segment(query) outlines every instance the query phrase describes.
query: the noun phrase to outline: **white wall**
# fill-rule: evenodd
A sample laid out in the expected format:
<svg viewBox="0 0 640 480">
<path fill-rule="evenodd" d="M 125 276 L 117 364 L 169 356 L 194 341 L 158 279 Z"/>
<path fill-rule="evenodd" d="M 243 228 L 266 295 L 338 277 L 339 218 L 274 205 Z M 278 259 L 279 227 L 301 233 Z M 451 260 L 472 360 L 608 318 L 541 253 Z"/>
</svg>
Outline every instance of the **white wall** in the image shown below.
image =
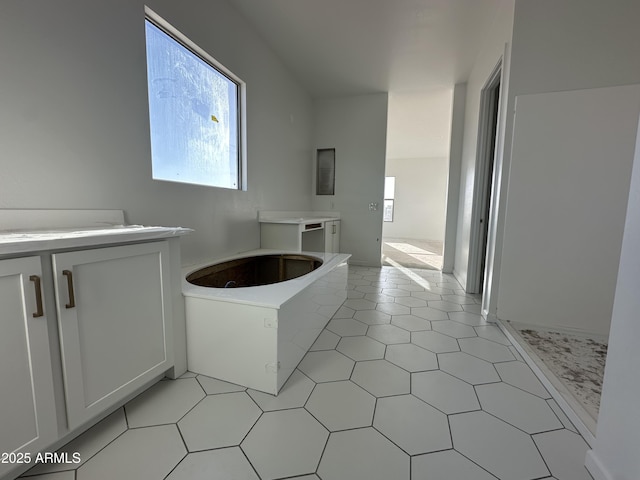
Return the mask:
<svg viewBox="0 0 640 480">
<path fill-rule="evenodd" d="M 460 197 L 460 184 L 462 160 L 462 149 L 464 137 L 464 129 L 467 83 L 459 83 L 454 87 L 451 111 L 451 120 L 449 152 L 449 162 L 447 184 L 445 221 L 445 234 L 442 272 L 447 273 L 452 273 L 454 268 L 457 239 L 458 216 Z"/>
<path fill-rule="evenodd" d="M 129 223 L 179 225 L 194 228 L 196 233 L 183 239 L 183 263 L 254 248 L 259 246 L 258 209 L 308 209 L 312 203 L 309 189 L 312 104 L 310 98 L 246 22 L 225 0 L 188 0 L 177 2 L 166 0 L 115 0 L 107 2 L 79 0 L 3 0 L 0 4 L 0 171 L 0 208 L 95 208 L 124 209 Z M 244 192 L 152 181 L 148 125 L 144 27 L 144 3 L 247 82 L 248 191 Z"/>
<path fill-rule="evenodd" d="M 503 0 L 498 10 L 496 17 L 481 46 L 471 74 L 467 82 L 464 130 L 464 136 L 462 142 L 462 155 L 460 171 L 460 193 L 458 209 L 458 220 L 455 253 L 455 260 L 453 271 L 455 276 L 464 287 L 467 282 L 471 229 L 480 227 L 471 225 L 475 171 L 478 136 L 478 125 L 480 106 L 481 91 L 495 67 L 503 59 L 503 73 L 507 74 L 503 79 L 501 87 L 501 95 L 508 91 L 509 85 L 508 78 L 508 56 L 505 57 L 505 51 L 510 43 L 512 35 L 514 0 Z M 503 120 L 506 115 L 506 102 L 502 102 L 500 115 Z M 502 159 L 497 157 L 495 168 L 500 171 Z M 504 135 L 504 125 L 500 125 L 498 135 Z M 498 185 L 503 181 L 498 174 L 497 181 Z"/>
<path fill-rule="evenodd" d="M 606 366 L 594 448 L 587 455 L 587 467 L 596 480 L 635 480 L 640 478 L 640 458 L 637 453 L 640 443 L 640 417 L 637 412 L 640 395 L 640 385 L 638 381 L 638 365 L 640 365 L 640 350 L 637 343 L 640 338 L 640 323 L 637 318 L 640 307 L 640 297 L 638 293 L 638 280 L 640 276 L 640 256 L 637 249 L 640 244 L 640 129 L 638 129 L 633 170 L 630 189 L 613 311 Z"/>
<path fill-rule="evenodd" d="M 393 222 L 383 222 L 383 237 L 444 241 L 444 231 L 448 166 L 448 157 L 440 158 L 408 158 L 404 159 L 392 158 L 387 158 L 385 175 L 395 177 L 395 194 Z"/>
<path fill-rule="evenodd" d="M 602 336 L 608 335 L 615 288 L 631 170 L 640 110 L 640 86 L 627 86 L 518 96 L 517 100 L 508 199 L 504 229 L 501 281 L 498 299 L 499 318 L 545 327 L 565 329 Z"/>
<path fill-rule="evenodd" d="M 359 96 L 320 100 L 315 102 L 315 148 L 336 148 L 336 171 L 335 196 L 313 196 L 312 206 L 315 210 L 326 211 L 332 210 L 339 211 L 342 219 L 341 226 L 340 252 L 353 254 L 351 263 L 355 264 L 377 266 L 381 265 L 381 250 L 383 191 L 384 184 L 388 94 L 373 94 Z M 378 203 L 378 211 L 369 211 L 370 202 Z M 315 193 L 315 177 L 312 182 Z"/>
<path fill-rule="evenodd" d="M 561 2 L 550 0 L 516 0 L 507 111 L 514 112 L 517 97 L 522 95 L 624 85 L 640 83 L 640 64 L 636 59 L 636 53 L 640 47 L 640 32 L 636 24 L 640 14 L 640 4 L 634 1 L 616 1 L 616 8 L 605 2 L 597 0 L 565 0 Z M 502 290 L 505 285 L 516 286 L 531 277 L 531 271 L 501 266 L 503 260 L 499 252 L 516 252 L 519 246 L 507 243 L 514 240 L 506 237 L 504 228 L 510 222 L 517 222 L 517 218 L 511 216 L 509 204 L 524 201 L 525 192 L 514 186 L 528 183 L 521 174 L 531 175 L 530 170 L 517 168 L 526 158 L 512 158 L 511 140 L 520 133 L 514 131 L 514 118 L 511 112 L 507 118 L 503 173 L 508 180 L 508 191 L 503 181 L 501 191 L 507 208 L 501 208 L 502 221 L 499 225 L 498 242 L 505 241 L 493 262 L 495 276 L 494 283 L 499 284 L 500 298 L 496 295 L 497 290 L 493 288 L 490 308 L 499 318 L 508 319 L 503 308 L 508 293 Z M 547 277 L 540 271 L 536 280 L 553 283 L 547 287 L 558 292 L 552 301 L 560 302 L 562 285 L 575 281 L 577 272 L 569 261 L 563 275 Z M 592 301 L 600 305 L 612 302 L 613 289 L 605 287 L 604 291 L 592 284 Z M 544 244 L 552 231 L 538 228 L 526 229 L 530 241 Z M 578 259 L 587 255 L 587 243 L 581 243 L 565 253 L 566 258 Z M 613 196 L 626 194 L 628 184 L 618 182 L 602 187 L 610 190 Z M 628 156 L 628 145 L 621 148 L 614 147 L 606 157 Z M 599 326 L 591 325 L 594 331 L 606 331 L 610 316 L 606 317 Z M 531 200 L 535 202 L 547 193 L 543 183 Z M 517 308 L 519 315 L 533 315 L 524 304 Z M 587 190 L 571 200 L 579 202 L 590 194 Z M 617 255 L 606 254 L 610 264 L 617 264 Z M 539 179 L 546 175 L 541 164 L 535 175 Z M 586 184 L 595 181 L 595 177 L 583 172 L 586 176 Z M 603 218 L 593 214 L 590 221 L 597 223 Z M 513 304 L 506 313 L 513 317 Z M 567 208 L 562 204 L 556 204 L 555 209 Z M 547 175 L 549 183 L 554 181 L 551 175 Z M 612 248 L 620 249 L 620 242 Z M 600 275 L 595 268 L 592 275 Z"/>
</svg>

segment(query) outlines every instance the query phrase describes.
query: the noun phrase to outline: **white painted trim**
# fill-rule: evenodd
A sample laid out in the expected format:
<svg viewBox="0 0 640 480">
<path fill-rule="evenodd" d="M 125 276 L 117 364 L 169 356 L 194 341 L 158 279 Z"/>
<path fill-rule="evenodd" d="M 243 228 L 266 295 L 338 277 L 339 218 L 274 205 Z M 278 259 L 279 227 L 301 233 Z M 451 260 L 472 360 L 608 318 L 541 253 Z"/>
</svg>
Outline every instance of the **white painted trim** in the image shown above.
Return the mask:
<svg viewBox="0 0 640 480">
<path fill-rule="evenodd" d="M 474 189 L 472 206 L 467 280 L 465 288 L 466 293 L 479 293 L 483 281 L 481 265 L 486 256 L 486 250 L 482 249 L 482 233 L 488 228 L 489 218 L 484 219 L 486 226 L 481 226 L 483 214 L 487 207 L 488 188 L 490 188 L 492 181 L 489 177 L 489 170 L 492 162 L 494 166 L 493 178 L 495 178 L 496 157 L 499 153 L 497 148 L 500 131 L 502 105 L 504 101 L 502 85 L 503 57 L 500 57 L 482 89 L 480 103 L 474 181 Z M 496 133 L 493 146 L 490 142 L 492 136 L 490 119 L 495 99 L 494 89 L 499 84 L 501 85 L 496 122 Z M 490 151 L 493 151 L 493 158 L 489 158 Z M 493 232 L 488 231 L 489 236 Z"/>
<path fill-rule="evenodd" d="M 237 190 L 247 191 L 247 133 L 246 120 L 247 116 L 246 111 L 246 83 L 234 73 L 217 60 L 201 47 L 192 41 L 185 35 L 146 5 L 145 6 L 145 16 L 151 23 L 183 45 L 193 53 L 225 76 L 238 86 L 238 109 L 237 116 L 239 139 L 239 145 L 238 180 L 239 184 Z"/>
<path fill-rule="evenodd" d="M 612 474 L 610 474 L 596 455 L 593 450 L 589 450 L 586 455 L 585 466 L 589 473 L 593 476 L 594 480 L 615 480 Z"/>
</svg>

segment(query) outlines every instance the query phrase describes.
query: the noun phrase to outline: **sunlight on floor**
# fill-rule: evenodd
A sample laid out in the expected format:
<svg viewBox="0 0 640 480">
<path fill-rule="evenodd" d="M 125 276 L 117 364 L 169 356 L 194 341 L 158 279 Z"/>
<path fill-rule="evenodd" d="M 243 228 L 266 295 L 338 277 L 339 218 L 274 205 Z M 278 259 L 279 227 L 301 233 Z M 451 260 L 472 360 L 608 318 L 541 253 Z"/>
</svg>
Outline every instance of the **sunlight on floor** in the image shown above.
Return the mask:
<svg viewBox="0 0 640 480">
<path fill-rule="evenodd" d="M 416 240 L 392 239 L 383 239 L 383 260 L 385 264 L 396 266 L 398 264 L 406 267 L 415 268 L 426 268 L 430 269 L 441 270 L 443 262 L 442 251 L 442 242 Z M 388 261 L 392 259 L 395 263 Z"/>
</svg>

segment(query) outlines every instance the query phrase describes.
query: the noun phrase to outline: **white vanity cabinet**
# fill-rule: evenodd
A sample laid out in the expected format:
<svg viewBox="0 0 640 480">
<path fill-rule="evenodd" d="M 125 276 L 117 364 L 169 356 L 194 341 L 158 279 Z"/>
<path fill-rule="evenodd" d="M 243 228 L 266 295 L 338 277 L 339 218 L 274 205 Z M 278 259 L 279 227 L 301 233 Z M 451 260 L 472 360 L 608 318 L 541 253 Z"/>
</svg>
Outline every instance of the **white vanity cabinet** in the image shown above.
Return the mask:
<svg viewBox="0 0 640 480">
<path fill-rule="evenodd" d="M 74 429 L 131 394 L 141 387 L 173 366 L 171 328 L 171 296 L 169 290 L 169 249 L 166 241 L 57 253 L 52 256 L 58 326 L 62 358 L 62 365 L 68 429 Z"/>
<path fill-rule="evenodd" d="M 42 290 L 43 284 L 41 260 L 39 256 L 0 260 L 0 327 L 0 454 L 8 455 L 0 464 L 0 478 L 20 463 L 28 463 L 27 455 L 43 449 L 58 438 L 52 372 L 52 361 L 50 353 L 47 313 L 44 308 Z"/>
<path fill-rule="evenodd" d="M 325 222 L 324 226 L 325 236 L 324 246 L 327 253 L 340 253 L 340 228 L 341 220 L 330 220 Z"/>
</svg>

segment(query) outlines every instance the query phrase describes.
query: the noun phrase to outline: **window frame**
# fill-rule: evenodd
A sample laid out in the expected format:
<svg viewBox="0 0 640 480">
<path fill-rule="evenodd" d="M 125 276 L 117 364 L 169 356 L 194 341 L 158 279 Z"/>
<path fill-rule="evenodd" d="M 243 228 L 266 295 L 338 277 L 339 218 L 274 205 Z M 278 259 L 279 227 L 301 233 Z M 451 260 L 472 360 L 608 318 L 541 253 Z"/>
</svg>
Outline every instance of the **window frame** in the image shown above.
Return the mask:
<svg viewBox="0 0 640 480">
<path fill-rule="evenodd" d="M 201 183 L 181 182 L 179 180 L 153 179 L 159 181 L 168 181 L 185 184 L 230 190 L 247 191 L 247 154 L 246 123 L 246 83 L 239 77 L 181 32 L 147 6 L 145 6 L 145 29 L 148 21 L 180 45 L 232 82 L 236 84 L 237 88 L 236 104 L 237 108 L 237 156 L 237 187 L 216 186 Z M 147 91 L 149 95 L 149 80 L 147 75 Z M 145 57 L 145 72 L 146 70 L 146 55 Z M 146 47 L 146 36 L 145 38 L 145 51 Z"/>
<path fill-rule="evenodd" d="M 385 185 L 383 199 L 383 222 L 392 223 L 394 220 L 395 198 L 395 190 L 396 176 L 385 176 Z M 387 198 L 387 179 L 390 179 L 393 178 L 393 195 Z M 386 212 L 387 202 L 390 202 L 391 210 L 390 219 L 386 220 Z"/>
</svg>

